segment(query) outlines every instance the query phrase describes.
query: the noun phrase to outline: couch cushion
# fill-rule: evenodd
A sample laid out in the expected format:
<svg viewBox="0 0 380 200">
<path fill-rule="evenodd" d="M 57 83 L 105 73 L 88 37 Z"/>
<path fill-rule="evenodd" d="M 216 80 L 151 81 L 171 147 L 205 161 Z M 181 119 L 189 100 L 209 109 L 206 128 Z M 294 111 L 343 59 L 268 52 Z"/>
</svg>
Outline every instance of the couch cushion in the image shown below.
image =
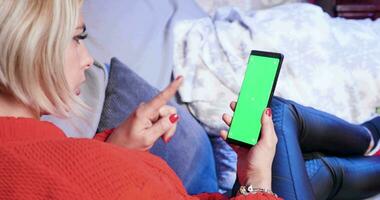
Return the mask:
<svg viewBox="0 0 380 200">
<path fill-rule="evenodd" d="M 193 0 L 114 0 L 110 1 L 98 0 L 85 1 L 83 8 L 84 18 L 88 28 L 89 37 L 86 41 L 87 46 L 91 54 L 99 61 L 105 63 L 109 62 L 112 57 L 118 57 L 121 61 L 129 66 L 149 83 L 158 89 L 162 89 L 169 83 L 172 71 L 172 52 L 173 46 L 172 37 L 172 28 L 175 23 L 180 20 L 200 18 L 206 16 Z"/>
<path fill-rule="evenodd" d="M 176 107 L 180 119 L 175 134 L 169 143 L 165 144 L 160 138 L 150 151 L 166 160 L 171 167 L 177 174 L 183 182 L 189 193 L 194 194 L 202 192 L 216 192 L 218 188 L 217 183 L 214 157 L 211 144 L 205 131 L 202 126 L 198 123 L 188 111 L 187 108 L 177 104 L 174 100 L 168 104 Z M 150 85 L 125 65 L 115 58 L 111 60 L 109 81 L 106 91 L 106 96 L 103 110 L 99 126 L 99 131 L 115 127 L 128 117 L 131 112 L 142 102 L 147 102 L 160 92 Z"/>
</svg>

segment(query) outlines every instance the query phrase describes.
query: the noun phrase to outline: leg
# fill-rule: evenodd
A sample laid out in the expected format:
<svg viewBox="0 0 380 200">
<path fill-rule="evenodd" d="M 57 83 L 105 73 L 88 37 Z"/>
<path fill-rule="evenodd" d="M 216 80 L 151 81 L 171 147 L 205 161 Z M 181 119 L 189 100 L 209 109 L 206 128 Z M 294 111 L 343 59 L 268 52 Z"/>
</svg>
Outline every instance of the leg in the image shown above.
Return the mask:
<svg viewBox="0 0 380 200">
<path fill-rule="evenodd" d="M 377 166 L 371 170 L 363 170 L 351 171 L 371 162 L 372 158 L 349 159 L 339 158 L 333 159 L 329 157 L 330 162 L 321 162 L 329 159 L 315 159 L 307 161 L 306 166 L 303 157 L 304 149 L 308 152 L 318 151 L 338 155 L 362 155 L 367 150 L 370 140 L 370 136 L 362 126 L 350 124 L 332 115 L 318 111 L 314 109 L 305 107 L 290 101 L 275 97 L 272 101 L 273 118 L 277 135 L 279 139 L 273 167 L 273 190 L 286 199 L 323 199 L 329 197 L 329 195 L 342 195 L 347 191 L 354 190 L 362 196 L 372 194 L 365 188 L 353 187 L 354 183 L 359 181 L 358 177 L 370 177 L 379 171 Z M 366 182 L 368 188 L 376 186 L 376 179 L 365 179 L 370 181 Z M 344 178 L 346 187 L 340 187 L 339 181 Z M 312 176 L 310 172 L 316 169 L 320 174 L 316 173 Z M 325 180 L 323 183 L 314 180 Z M 344 173 L 340 173 L 341 169 L 345 169 Z M 349 177 L 342 176 L 350 173 Z M 324 193 L 328 196 L 323 197 Z"/>
<path fill-rule="evenodd" d="M 271 106 L 273 113 L 273 121 L 275 125 L 275 130 L 278 138 L 278 142 L 273 165 L 273 182 L 272 180 L 273 191 L 283 198 L 289 200 L 302 200 L 306 199 L 311 200 L 315 199 L 312 187 L 308 178 L 303 157 L 298 138 L 299 134 L 299 123 L 297 114 L 291 105 L 285 103 L 281 100 L 277 98 L 272 98 Z"/>
<path fill-rule="evenodd" d="M 322 152 L 326 154 L 343 156 L 348 155 L 363 155 L 368 149 L 371 139 L 367 129 L 360 125 L 355 125 L 347 122 L 337 117 L 327 113 L 319 111 L 309 107 L 305 107 L 294 102 L 275 97 L 276 100 L 286 104 L 292 109 L 293 117 L 297 121 L 298 137 L 302 151 L 303 153 L 312 152 Z"/>
<path fill-rule="evenodd" d="M 306 167 L 308 170 L 308 175 L 317 199 L 342 199 L 346 200 L 353 199 L 364 199 L 380 193 L 380 157 L 354 157 L 350 158 L 330 157 L 326 157 L 319 154 L 315 154 L 313 159 L 306 161 Z"/>
</svg>

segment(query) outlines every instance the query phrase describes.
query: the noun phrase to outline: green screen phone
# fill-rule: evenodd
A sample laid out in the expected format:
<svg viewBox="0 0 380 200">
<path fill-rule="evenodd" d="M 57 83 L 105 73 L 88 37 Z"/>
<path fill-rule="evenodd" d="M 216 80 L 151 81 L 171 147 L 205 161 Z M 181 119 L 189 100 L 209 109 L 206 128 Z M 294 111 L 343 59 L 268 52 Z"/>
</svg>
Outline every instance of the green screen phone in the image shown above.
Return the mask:
<svg viewBox="0 0 380 200">
<path fill-rule="evenodd" d="M 252 51 L 249 58 L 243 82 L 240 91 L 235 110 L 227 137 L 227 141 L 236 144 L 249 147 L 256 144 L 260 136 L 261 128 L 261 117 L 264 110 L 268 107 L 274 92 L 283 59 L 283 55 L 278 53 L 258 51 Z"/>
</svg>

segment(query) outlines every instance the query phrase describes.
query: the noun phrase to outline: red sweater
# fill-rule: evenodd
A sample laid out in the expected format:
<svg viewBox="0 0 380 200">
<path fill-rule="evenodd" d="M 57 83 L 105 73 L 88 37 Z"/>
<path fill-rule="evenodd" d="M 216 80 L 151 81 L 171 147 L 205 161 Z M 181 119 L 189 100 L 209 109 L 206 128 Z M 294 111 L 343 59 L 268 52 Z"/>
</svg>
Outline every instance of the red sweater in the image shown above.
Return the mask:
<svg viewBox="0 0 380 200">
<path fill-rule="evenodd" d="M 225 199 L 221 194 L 203 194 L 195 196 L 188 196 L 181 182 L 165 161 L 147 152 L 129 150 L 99 140 L 106 138 L 107 132 L 101 134 L 95 139 L 75 139 L 67 138 L 60 129 L 48 122 L 42 122 L 37 120 L 24 118 L 0 117 L 0 199 L 120 199 L 220 199 Z M 247 196 L 239 196 L 234 199 L 262 199 L 275 200 L 275 197 L 267 194 L 252 194 Z"/>
</svg>

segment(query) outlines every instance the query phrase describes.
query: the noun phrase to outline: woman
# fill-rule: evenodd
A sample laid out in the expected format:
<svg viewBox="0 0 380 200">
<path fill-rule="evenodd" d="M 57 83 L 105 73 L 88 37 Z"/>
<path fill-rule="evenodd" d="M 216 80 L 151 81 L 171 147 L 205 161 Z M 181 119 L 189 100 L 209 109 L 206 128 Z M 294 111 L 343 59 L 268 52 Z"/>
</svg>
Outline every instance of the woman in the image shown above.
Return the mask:
<svg viewBox="0 0 380 200">
<path fill-rule="evenodd" d="M 75 105 L 84 106 L 76 95 L 80 94 L 80 85 L 85 80 L 83 72 L 92 65 L 93 61 L 82 41 L 86 38 L 85 27 L 80 12 L 82 0 L 53 1 L 39 0 L 16 1 L 2 0 L 0 4 L 0 45 L 2 49 L 0 53 L 0 172 L 0 199 L 42 199 L 46 198 L 61 199 L 210 199 L 219 199 L 226 198 L 219 194 L 201 194 L 197 196 L 189 196 L 172 170 L 160 159 L 146 152 L 158 138 L 162 137 L 167 142 L 172 138 L 178 118 L 175 109 L 165 104 L 172 98 L 182 81 L 181 76 L 172 82 L 162 93 L 148 103 L 140 105 L 132 115 L 116 129 L 99 134 L 94 140 L 82 139 L 69 139 L 55 126 L 47 122 L 38 121 L 42 114 L 53 114 L 67 118 L 69 111 L 75 111 Z M 249 150 L 235 148 L 239 154 L 238 175 L 242 187 L 236 199 L 278 199 L 271 191 L 271 168 L 277 140 L 271 118 L 271 112 L 268 108 L 262 116 L 263 130 L 262 137 L 257 146 Z"/>
</svg>

